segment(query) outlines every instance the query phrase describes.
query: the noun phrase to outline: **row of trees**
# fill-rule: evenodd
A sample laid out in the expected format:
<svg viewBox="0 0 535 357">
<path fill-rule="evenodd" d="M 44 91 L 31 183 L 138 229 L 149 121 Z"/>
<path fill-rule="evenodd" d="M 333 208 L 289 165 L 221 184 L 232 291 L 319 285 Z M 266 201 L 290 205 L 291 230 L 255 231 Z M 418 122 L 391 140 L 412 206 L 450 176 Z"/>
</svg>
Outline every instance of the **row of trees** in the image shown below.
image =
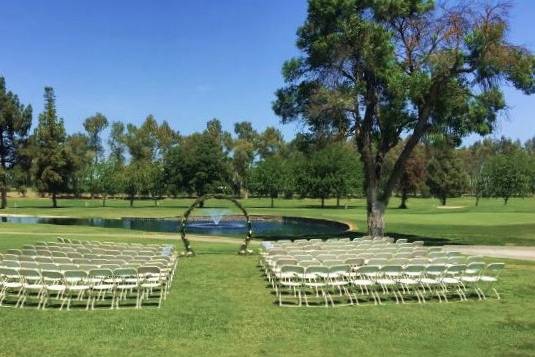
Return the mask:
<svg viewBox="0 0 535 357">
<path fill-rule="evenodd" d="M 14 187 L 23 195 L 29 186 L 44 194 L 48 194 L 56 208 L 58 194 L 80 197 L 84 194 L 101 198 L 104 206 L 108 197 L 120 195 L 130 200 L 131 206 L 137 197 L 151 197 L 156 204 L 162 197 L 183 195 L 192 196 L 210 193 L 226 193 L 246 198 L 249 194 L 271 198 L 271 206 L 277 197 L 310 197 L 320 199 L 323 208 L 326 198 L 336 198 L 338 206 L 342 198 L 364 195 L 364 170 L 355 145 L 343 139 L 299 133 L 291 142 L 285 142 L 277 129 L 269 127 L 262 132 L 257 132 L 249 122 L 235 123 L 234 133 L 226 132 L 216 118 L 208 122 L 204 131 L 185 136 L 174 130 L 164 121 L 160 123 L 150 114 L 140 126 L 118 122 L 109 123 L 104 115 L 98 113 L 84 120 L 85 132 L 68 135 L 56 110 L 56 98 L 52 88 L 45 88 L 44 107 L 34 131 L 30 132 L 32 121 L 32 108 L 21 104 L 16 95 L 6 89 L 4 79 L 0 77 L 0 143 L 2 207 L 7 207 L 7 190 Z M 453 143 L 436 138 L 415 146 L 393 191 L 401 197 L 401 208 L 406 208 L 410 196 L 436 196 L 444 205 L 448 197 L 471 193 L 478 203 L 481 197 L 502 197 L 506 204 L 510 197 L 529 195 L 535 188 L 535 138 L 523 144 L 503 138 L 499 140 L 486 139 L 469 147 L 456 149 Z M 401 141 L 385 158 L 385 172 L 393 170 L 395 159 L 406 143 Z M 107 149 L 103 142 L 103 132 L 109 127 Z"/>
<path fill-rule="evenodd" d="M 475 205 L 482 198 L 502 198 L 505 205 L 511 197 L 524 197 L 535 193 L 535 151 L 533 146 L 535 139 L 528 140 L 525 144 L 505 138 L 496 140 L 490 139 L 479 141 L 468 147 L 458 148 L 444 140 L 436 140 L 431 143 L 417 145 L 408 160 L 395 191 L 401 198 L 400 208 L 407 208 L 407 201 L 410 196 L 418 195 L 425 196 L 435 196 L 444 206 L 448 198 L 463 195 L 470 195 L 475 197 Z M 394 156 L 399 148 L 394 148 Z M 393 160 L 388 156 L 387 162 Z"/>
<path fill-rule="evenodd" d="M 63 121 L 57 112 L 55 92 L 51 87 L 45 88 L 43 110 L 39 115 L 38 122 L 32 133 L 32 108 L 21 104 L 17 96 L 6 89 L 4 78 L 0 78 L 0 142 L 2 207 L 7 207 L 7 191 L 14 188 L 24 195 L 29 187 L 52 199 L 53 207 L 57 207 L 57 198 L 59 194 L 80 197 L 84 194 L 100 198 L 105 206 L 107 197 L 120 195 L 129 199 L 132 206 L 137 197 L 151 197 L 156 202 L 164 196 L 195 195 L 220 192 L 247 197 L 249 193 L 274 198 L 282 194 L 287 197 L 297 194 L 304 196 L 321 198 L 322 204 L 326 198 L 359 194 L 362 190 L 358 172 L 358 157 L 353 147 L 343 143 L 322 148 L 307 146 L 303 137 L 287 144 L 277 129 L 269 127 L 262 132 L 255 131 L 250 122 L 236 122 L 233 133 L 226 132 L 217 118 L 208 122 L 204 131 L 185 136 L 174 130 L 164 120 L 161 124 L 150 114 L 140 126 L 118 122 L 109 123 L 103 114 L 98 113 L 84 120 L 84 132 L 67 135 Z M 109 136 L 106 149 L 102 138 L 109 127 Z"/>
</svg>

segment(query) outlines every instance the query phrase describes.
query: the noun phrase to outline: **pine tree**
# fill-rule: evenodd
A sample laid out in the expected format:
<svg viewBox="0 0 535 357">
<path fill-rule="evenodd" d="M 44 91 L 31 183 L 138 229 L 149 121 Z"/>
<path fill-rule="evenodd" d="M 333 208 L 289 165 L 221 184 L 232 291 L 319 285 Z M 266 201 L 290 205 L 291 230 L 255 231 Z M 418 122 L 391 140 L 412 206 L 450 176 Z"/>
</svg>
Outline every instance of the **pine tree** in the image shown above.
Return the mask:
<svg viewBox="0 0 535 357">
<path fill-rule="evenodd" d="M 50 194 L 53 202 L 53 208 L 57 208 L 57 194 L 67 190 L 69 176 L 72 172 L 72 160 L 65 147 L 66 135 L 62 118 L 58 117 L 56 109 L 54 89 L 50 87 L 45 87 L 45 107 L 43 112 L 39 116 L 39 122 L 34 134 L 36 147 L 35 156 L 35 179 L 37 187 L 40 192 L 45 192 Z"/>
</svg>

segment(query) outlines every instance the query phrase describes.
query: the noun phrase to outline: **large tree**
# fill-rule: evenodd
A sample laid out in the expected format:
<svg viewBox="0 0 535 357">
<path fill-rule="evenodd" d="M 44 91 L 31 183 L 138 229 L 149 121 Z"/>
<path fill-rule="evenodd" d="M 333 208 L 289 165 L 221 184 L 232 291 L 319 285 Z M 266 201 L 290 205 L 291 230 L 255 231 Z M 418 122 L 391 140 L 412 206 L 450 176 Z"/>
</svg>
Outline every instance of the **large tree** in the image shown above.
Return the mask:
<svg viewBox="0 0 535 357">
<path fill-rule="evenodd" d="M 1 202 L 0 208 L 5 209 L 7 205 L 8 177 L 9 173 L 8 171 L 13 169 L 19 161 L 20 156 L 19 154 L 20 150 L 27 141 L 32 119 L 32 110 L 31 106 L 25 106 L 20 103 L 17 95 L 12 92 L 7 90 L 4 77 L 0 77 L 0 180 Z"/>
<path fill-rule="evenodd" d="M 221 133 L 214 129 L 213 122 L 209 122 L 206 130 L 202 133 L 195 133 L 183 139 L 179 145 L 172 148 L 166 156 L 164 167 L 164 171 L 167 178 L 167 183 L 178 190 L 199 196 L 209 193 L 228 192 L 231 174 L 229 158 L 226 155 Z"/>
<path fill-rule="evenodd" d="M 102 145 L 101 135 L 103 130 L 107 128 L 108 124 L 107 118 L 102 113 L 97 113 L 90 117 L 86 118 L 83 124 L 85 130 L 88 136 L 88 142 L 91 153 L 93 157 L 93 164 L 89 168 L 88 174 L 89 182 L 89 189 L 92 199 L 97 191 L 96 174 L 96 168 L 104 153 L 104 149 Z"/>
<path fill-rule="evenodd" d="M 251 178 L 250 187 L 253 193 L 259 196 L 270 197 L 270 207 L 274 209 L 274 201 L 285 188 L 288 182 L 288 178 L 292 173 L 288 166 L 288 162 L 281 157 L 277 156 L 271 156 L 259 162 L 252 170 L 250 174 Z"/>
<path fill-rule="evenodd" d="M 287 85 L 276 92 L 274 110 L 284 122 L 301 119 L 318 135 L 339 136 L 354 135 L 364 165 L 367 202 L 368 231 L 372 236 L 384 235 L 384 213 L 393 191 L 414 148 L 425 135 L 431 133 L 444 133 L 461 138 L 470 133 L 486 134 L 492 130 L 499 112 L 506 107 L 500 85 L 506 81 L 529 95 L 535 91 L 535 57 L 526 49 L 509 43 L 507 39 L 507 7 L 499 3 L 494 6 L 473 2 L 441 7 L 428 0 L 402 0 L 380 1 L 352 0 L 309 0 L 308 15 L 304 24 L 299 28 L 297 45 L 302 53 L 301 57 L 288 60 L 282 68 Z M 386 154 L 401 141 L 402 136 L 407 139 L 390 172 L 385 173 L 384 167 Z"/>
<path fill-rule="evenodd" d="M 72 158 L 65 146 L 66 136 L 63 120 L 57 116 L 54 89 L 46 86 L 44 95 L 45 103 L 44 111 L 39 116 L 39 122 L 34 134 L 35 146 L 34 169 L 36 184 L 39 191 L 49 193 L 52 199 L 53 207 L 57 208 L 57 193 L 68 191 L 68 186 L 69 178 L 73 170 Z"/>
<path fill-rule="evenodd" d="M 237 137 L 233 142 L 232 157 L 232 162 L 234 171 L 233 180 L 235 188 L 235 193 L 241 196 L 243 194 L 244 198 L 247 200 L 249 188 L 249 173 L 256 155 L 256 142 L 258 137 L 258 133 L 253 128 L 250 122 L 246 121 L 235 123 L 234 127 L 234 131 Z"/>
<path fill-rule="evenodd" d="M 465 170 L 461 159 L 455 149 L 446 144 L 442 143 L 433 147 L 432 154 L 427 167 L 427 185 L 432 195 L 440 200 L 442 205 L 446 206 L 447 198 L 461 195 L 467 187 L 468 181 L 468 176 Z"/>
<path fill-rule="evenodd" d="M 527 153 L 521 150 L 496 155 L 490 158 L 485 164 L 482 171 L 482 175 L 488 183 L 485 187 L 484 195 L 492 197 L 503 198 L 505 206 L 511 197 L 524 197 L 528 195 L 532 188 L 532 171 L 530 165 L 530 160 Z"/>
</svg>

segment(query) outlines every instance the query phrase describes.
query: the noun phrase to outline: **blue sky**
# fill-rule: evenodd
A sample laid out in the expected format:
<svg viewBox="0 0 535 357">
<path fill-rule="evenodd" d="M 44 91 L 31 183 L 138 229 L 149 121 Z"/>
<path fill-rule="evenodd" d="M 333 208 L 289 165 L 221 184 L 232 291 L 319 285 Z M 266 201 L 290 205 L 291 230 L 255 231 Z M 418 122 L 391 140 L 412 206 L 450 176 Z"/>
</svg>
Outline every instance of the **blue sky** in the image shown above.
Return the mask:
<svg viewBox="0 0 535 357">
<path fill-rule="evenodd" d="M 306 16 L 306 0 L 255 0 L 139 1 L 135 0 L 93 1 L 21 1 L 3 1 L 0 10 L 0 31 L 2 38 L 0 61 L 0 74 L 6 77 L 8 87 L 19 95 L 22 101 L 34 105 L 34 121 L 43 106 L 43 86 L 53 86 L 56 90 L 58 109 L 65 121 L 67 132 L 81 131 L 83 119 L 99 111 L 110 119 L 139 124 L 150 112 L 159 120 L 167 120 L 175 128 L 186 134 L 203 129 L 207 120 L 217 116 L 229 131 L 235 121 L 250 120 L 256 128 L 262 129 L 269 125 L 279 125 L 279 120 L 270 109 L 274 91 L 282 85 L 280 70 L 283 61 L 297 54 L 295 46 L 296 30 Z M 507 101 L 511 108 L 507 117 L 501 122 L 495 136 L 504 135 L 525 140 L 535 135 L 534 97 L 528 97 L 506 88 Z M 532 30 L 535 1 L 517 0 L 512 12 L 511 40 L 535 50 L 535 37 Z M 300 127 L 294 125 L 281 127 L 287 138 L 291 138 Z"/>
</svg>

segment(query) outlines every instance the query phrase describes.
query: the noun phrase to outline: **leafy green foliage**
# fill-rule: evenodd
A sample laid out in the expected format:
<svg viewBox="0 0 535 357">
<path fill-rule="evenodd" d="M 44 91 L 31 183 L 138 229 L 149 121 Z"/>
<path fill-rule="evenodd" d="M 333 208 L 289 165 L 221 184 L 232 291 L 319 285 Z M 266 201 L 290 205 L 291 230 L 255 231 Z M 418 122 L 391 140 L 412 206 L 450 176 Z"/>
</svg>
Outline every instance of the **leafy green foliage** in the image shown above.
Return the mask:
<svg viewBox="0 0 535 357">
<path fill-rule="evenodd" d="M 54 90 L 50 87 L 45 87 L 45 107 L 43 112 L 39 116 L 39 123 L 34 132 L 35 140 L 34 174 L 37 188 L 41 192 L 45 192 L 50 194 L 53 201 L 53 207 L 57 207 L 57 203 L 56 199 L 58 193 L 68 191 L 68 178 L 74 170 L 73 158 L 70 154 L 65 145 L 66 137 L 63 120 L 57 116 Z"/>
<path fill-rule="evenodd" d="M 194 193 L 199 196 L 209 193 L 226 192 L 229 190 L 229 183 L 231 182 L 230 163 L 228 158 L 225 154 L 222 140 L 220 135 L 216 135 L 208 129 L 201 134 L 196 133 L 187 137 L 177 146 L 170 149 L 165 162 L 165 169 L 166 181 L 173 186 L 190 194 Z"/>
<path fill-rule="evenodd" d="M 486 134 L 491 132 L 505 104 L 501 86 L 507 81 L 526 94 L 535 92 L 535 58 L 527 49 L 511 44 L 506 40 L 507 20 L 507 5 L 500 2 L 493 6 L 472 2 L 438 7 L 430 0 L 366 1 L 359 0 L 309 0 L 307 19 L 298 31 L 297 46 L 302 55 L 287 61 L 282 67 L 286 86 L 275 92 L 274 112 L 285 122 L 300 120 L 307 125 L 311 134 L 319 139 L 353 136 L 356 141 L 364 167 L 370 235 L 383 235 L 384 221 L 382 216 L 412 151 L 425 135 L 440 134 L 454 138 L 457 142 L 470 133 Z M 391 170 L 385 171 L 385 156 L 402 140 L 402 133 L 406 140 L 404 146 L 395 159 Z"/>
<path fill-rule="evenodd" d="M 484 195 L 486 196 L 503 198 L 506 205 L 510 198 L 515 196 L 524 197 L 528 195 L 532 189 L 533 176 L 533 168 L 529 165 L 532 163 L 526 153 L 518 151 L 514 152 L 499 154 L 492 157 L 485 163 L 482 172 L 482 176 L 485 183 L 484 189 Z"/>
<path fill-rule="evenodd" d="M 432 156 L 428 164 L 427 170 L 428 174 L 427 181 L 428 186 L 432 195 L 440 200 L 442 205 L 446 205 L 447 198 L 461 195 L 467 186 L 468 178 L 460 158 L 452 148 L 444 144 L 434 148 Z"/>
<path fill-rule="evenodd" d="M 300 163 L 296 165 L 296 188 L 301 196 L 317 198 L 321 199 L 323 208 L 325 198 L 334 197 L 338 199 L 352 195 L 362 193 L 362 181 L 361 176 L 362 170 L 359 164 L 358 156 L 353 146 L 343 143 L 335 143 L 313 152 L 300 160 Z"/>
<path fill-rule="evenodd" d="M 2 209 L 7 207 L 7 194 L 10 171 L 14 169 L 20 162 L 20 151 L 27 142 L 32 118 L 32 107 L 21 104 L 16 94 L 7 90 L 4 77 L 0 77 L 0 175 L 1 207 Z"/>
</svg>

